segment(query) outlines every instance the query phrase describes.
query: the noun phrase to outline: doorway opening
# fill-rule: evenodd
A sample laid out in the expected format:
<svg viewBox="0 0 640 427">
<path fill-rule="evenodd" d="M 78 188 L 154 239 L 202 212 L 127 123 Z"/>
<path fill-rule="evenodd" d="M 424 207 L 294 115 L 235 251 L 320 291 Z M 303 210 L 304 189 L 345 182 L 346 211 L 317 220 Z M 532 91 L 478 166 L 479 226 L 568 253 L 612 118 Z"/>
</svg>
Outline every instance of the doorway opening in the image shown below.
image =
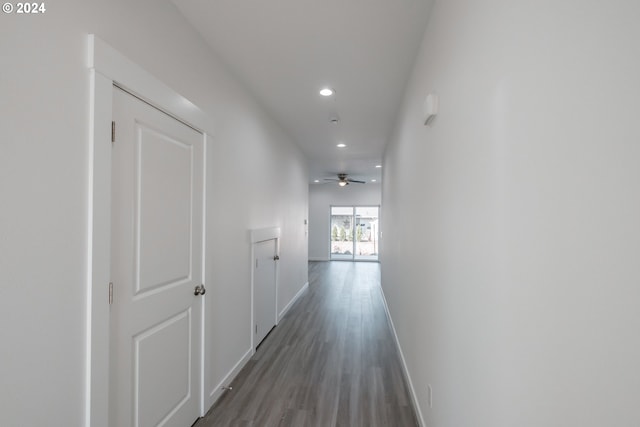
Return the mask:
<svg viewBox="0 0 640 427">
<path fill-rule="evenodd" d="M 378 261 L 379 239 L 379 206 L 331 206 L 330 219 L 330 260 L 363 261 Z"/>
</svg>

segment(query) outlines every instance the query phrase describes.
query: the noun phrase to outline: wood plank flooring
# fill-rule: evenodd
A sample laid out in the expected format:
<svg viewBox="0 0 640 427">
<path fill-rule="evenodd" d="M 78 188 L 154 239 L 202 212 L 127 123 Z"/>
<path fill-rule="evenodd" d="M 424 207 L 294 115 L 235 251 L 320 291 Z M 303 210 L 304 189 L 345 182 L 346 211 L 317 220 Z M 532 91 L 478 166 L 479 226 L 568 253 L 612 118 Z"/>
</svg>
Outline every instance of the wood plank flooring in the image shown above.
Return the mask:
<svg viewBox="0 0 640 427">
<path fill-rule="evenodd" d="M 205 417 L 196 423 L 196 427 L 234 427 L 307 426 L 330 427 L 334 426 L 401 427 L 418 425 L 401 369 L 401 363 L 385 313 L 381 294 L 379 264 L 364 262 L 309 262 L 309 288 L 260 346 L 255 354 L 232 383 L 233 390 L 225 392 Z"/>
</svg>

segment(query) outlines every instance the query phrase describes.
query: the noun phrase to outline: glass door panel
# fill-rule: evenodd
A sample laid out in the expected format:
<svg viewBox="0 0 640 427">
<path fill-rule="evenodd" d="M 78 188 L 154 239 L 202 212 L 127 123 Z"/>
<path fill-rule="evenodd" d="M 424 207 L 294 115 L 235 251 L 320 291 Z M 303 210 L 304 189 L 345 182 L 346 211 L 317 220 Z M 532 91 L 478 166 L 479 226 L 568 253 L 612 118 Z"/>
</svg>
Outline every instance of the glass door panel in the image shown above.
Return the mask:
<svg viewBox="0 0 640 427">
<path fill-rule="evenodd" d="M 356 260 L 378 260 L 378 214 L 379 208 L 376 206 L 372 207 L 355 207 L 354 226 L 354 256 Z"/>
<path fill-rule="evenodd" d="M 331 217 L 330 228 L 331 232 L 330 241 L 330 256 L 332 260 L 352 260 L 354 247 L 353 242 L 353 225 L 354 207 L 345 207 L 333 206 L 331 209 Z"/>
</svg>

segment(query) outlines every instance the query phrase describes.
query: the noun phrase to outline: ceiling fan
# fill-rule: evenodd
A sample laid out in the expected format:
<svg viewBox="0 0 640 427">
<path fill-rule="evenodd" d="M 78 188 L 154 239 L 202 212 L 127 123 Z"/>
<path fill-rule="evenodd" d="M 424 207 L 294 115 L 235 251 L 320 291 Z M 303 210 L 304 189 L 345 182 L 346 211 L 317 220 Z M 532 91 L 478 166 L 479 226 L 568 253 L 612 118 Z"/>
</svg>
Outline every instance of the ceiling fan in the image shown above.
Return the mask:
<svg viewBox="0 0 640 427">
<path fill-rule="evenodd" d="M 365 181 L 356 180 L 350 179 L 348 178 L 348 174 L 344 173 L 339 173 L 338 175 L 337 173 L 338 179 L 330 178 L 325 178 L 325 181 L 329 181 L 338 182 L 338 185 L 342 187 L 343 187 L 350 184 L 348 183 L 354 183 L 365 184 Z"/>
</svg>

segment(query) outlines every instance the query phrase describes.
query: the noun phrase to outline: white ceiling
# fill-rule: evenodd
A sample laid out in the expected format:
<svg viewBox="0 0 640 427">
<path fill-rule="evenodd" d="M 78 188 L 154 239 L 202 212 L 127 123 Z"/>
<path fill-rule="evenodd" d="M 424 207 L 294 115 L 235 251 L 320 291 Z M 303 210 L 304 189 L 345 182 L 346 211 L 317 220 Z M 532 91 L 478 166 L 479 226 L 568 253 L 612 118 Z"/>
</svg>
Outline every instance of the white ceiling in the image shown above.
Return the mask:
<svg viewBox="0 0 640 427">
<path fill-rule="evenodd" d="M 383 150 L 392 129 L 405 87 L 425 29 L 430 0 L 173 0 L 180 11 L 239 79 L 300 146 L 309 160 L 311 180 L 333 177 L 340 172 L 348 172 L 350 178 L 368 181 L 381 178 L 381 171 L 374 166 L 381 163 Z M 336 95 L 327 99 L 317 93 L 324 86 L 335 88 Z M 332 116 L 339 116 L 338 124 L 329 123 Z M 348 147 L 340 150 L 335 146 L 341 141 Z"/>
</svg>

